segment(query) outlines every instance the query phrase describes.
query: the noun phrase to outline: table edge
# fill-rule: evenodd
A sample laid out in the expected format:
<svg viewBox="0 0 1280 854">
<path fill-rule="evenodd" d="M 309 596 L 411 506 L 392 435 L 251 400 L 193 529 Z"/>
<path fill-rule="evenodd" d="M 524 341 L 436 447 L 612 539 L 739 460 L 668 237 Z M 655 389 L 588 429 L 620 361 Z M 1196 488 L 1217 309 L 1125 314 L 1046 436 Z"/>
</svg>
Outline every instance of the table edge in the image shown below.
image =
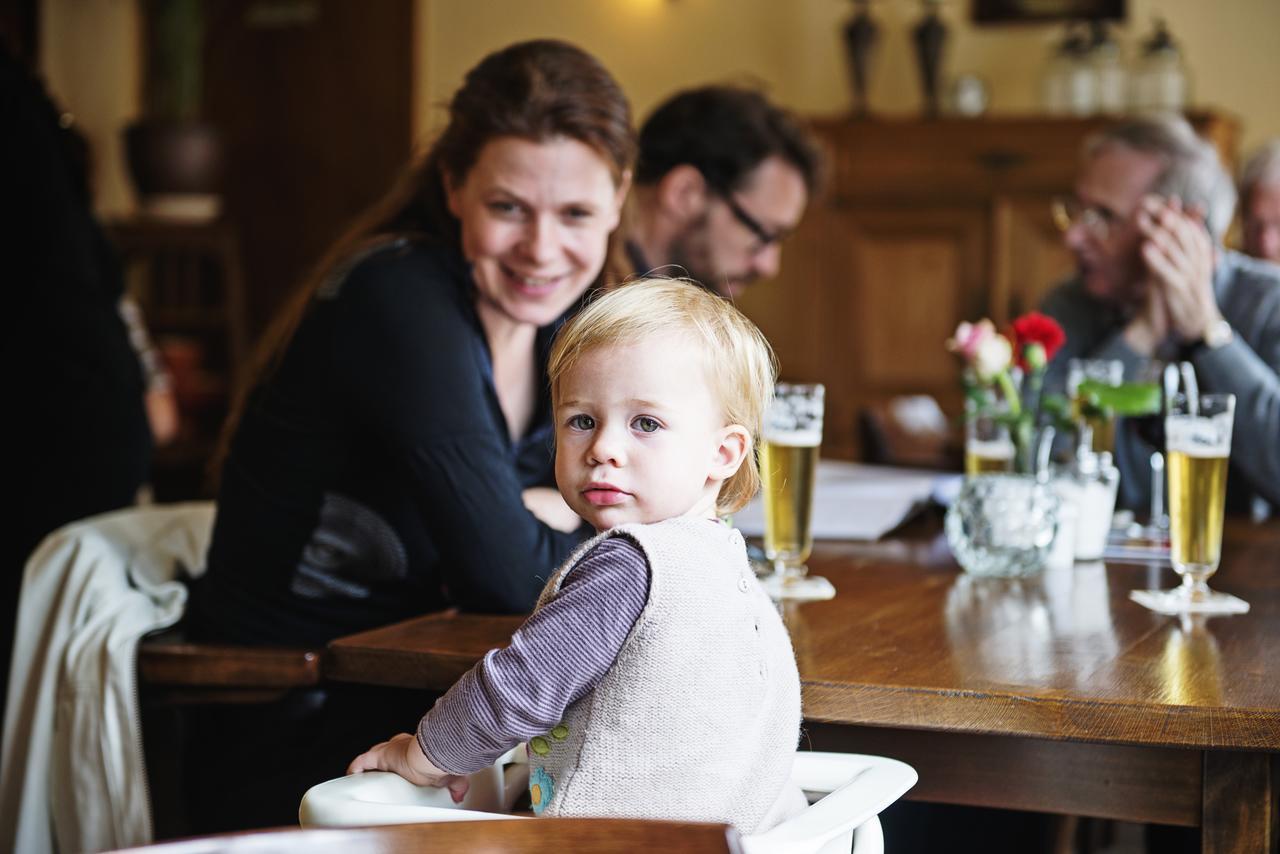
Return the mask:
<svg viewBox="0 0 1280 854">
<path fill-rule="evenodd" d="M 1257 752 L 1280 752 L 1280 710 L 1264 709 L 1189 708 L 1093 699 L 1051 698 L 992 691 L 933 689 L 802 680 L 804 719 L 824 723 L 1028 737 L 1059 741 L 1085 741 L 1101 743 L 1208 750 L 1241 750 Z M 1159 738 L 1141 737 L 1142 732 L 1159 734 Z M 858 709 L 856 716 L 840 710 Z"/>
</svg>

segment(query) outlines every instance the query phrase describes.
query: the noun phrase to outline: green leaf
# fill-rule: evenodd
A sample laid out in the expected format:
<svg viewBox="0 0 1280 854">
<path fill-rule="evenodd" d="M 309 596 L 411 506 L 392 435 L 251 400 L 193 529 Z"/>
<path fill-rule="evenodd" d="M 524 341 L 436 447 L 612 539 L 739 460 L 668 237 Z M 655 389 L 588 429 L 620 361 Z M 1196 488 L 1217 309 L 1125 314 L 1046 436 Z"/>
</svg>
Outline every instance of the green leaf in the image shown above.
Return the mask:
<svg viewBox="0 0 1280 854">
<path fill-rule="evenodd" d="M 966 384 L 964 388 L 966 398 L 974 403 L 980 410 L 986 408 L 989 403 L 989 396 L 990 392 L 988 387 L 970 384 Z"/>
<path fill-rule="evenodd" d="M 1161 393 L 1159 385 L 1154 383 L 1123 383 L 1117 386 L 1112 386 L 1096 380 L 1084 380 L 1077 389 L 1077 396 L 1086 401 L 1090 407 L 1098 409 L 1108 409 L 1120 416 L 1133 416 L 1157 413 L 1161 410 Z"/>
<path fill-rule="evenodd" d="M 1041 409 L 1046 421 L 1060 430 L 1071 424 L 1070 411 L 1070 405 L 1066 398 L 1061 395 L 1053 394 L 1046 394 L 1042 396 Z"/>
</svg>

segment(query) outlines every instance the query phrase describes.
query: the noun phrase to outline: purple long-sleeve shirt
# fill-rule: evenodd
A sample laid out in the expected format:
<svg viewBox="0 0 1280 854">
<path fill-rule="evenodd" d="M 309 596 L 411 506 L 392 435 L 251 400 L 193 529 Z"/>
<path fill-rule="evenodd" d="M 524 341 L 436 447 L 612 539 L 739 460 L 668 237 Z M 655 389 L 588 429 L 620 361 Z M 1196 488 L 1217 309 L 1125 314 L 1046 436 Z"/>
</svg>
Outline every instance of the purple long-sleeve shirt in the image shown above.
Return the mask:
<svg viewBox="0 0 1280 854">
<path fill-rule="evenodd" d="M 508 648 L 491 651 L 450 689 L 420 721 L 416 736 L 423 752 L 435 766 L 449 773 L 468 774 L 491 764 L 514 745 L 550 730 L 561 721 L 567 708 L 593 688 L 610 669 L 649 598 L 649 565 L 643 552 L 631 538 L 620 536 L 601 541 L 580 561 L 555 594 L 516 631 Z"/>
</svg>

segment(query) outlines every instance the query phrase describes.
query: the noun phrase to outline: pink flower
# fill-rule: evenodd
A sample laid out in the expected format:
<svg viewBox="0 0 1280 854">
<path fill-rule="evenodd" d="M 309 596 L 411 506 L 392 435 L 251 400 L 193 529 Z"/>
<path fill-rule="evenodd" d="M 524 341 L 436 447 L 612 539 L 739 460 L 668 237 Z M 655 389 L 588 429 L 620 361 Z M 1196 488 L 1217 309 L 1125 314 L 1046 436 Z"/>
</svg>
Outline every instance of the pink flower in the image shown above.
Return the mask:
<svg viewBox="0 0 1280 854">
<path fill-rule="evenodd" d="M 994 325 L 990 320 L 984 319 L 974 324 L 960 322 L 953 337 L 947 341 L 947 348 L 960 356 L 967 366 L 971 368 L 981 382 L 989 382 L 1009 367 L 1012 357 L 1012 347 L 1007 338 L 996 333 Z"/>
<path fill-rule="evenodd" d="M 984 319 L 976 323 L 961 322 L 958 326 L 953 337 L 946 342 L 947 349 L 961 356 L 966 363 L 971 363 L 983 342 L 996 335 L 994 324 L 990 320 Z"/>
</svg>

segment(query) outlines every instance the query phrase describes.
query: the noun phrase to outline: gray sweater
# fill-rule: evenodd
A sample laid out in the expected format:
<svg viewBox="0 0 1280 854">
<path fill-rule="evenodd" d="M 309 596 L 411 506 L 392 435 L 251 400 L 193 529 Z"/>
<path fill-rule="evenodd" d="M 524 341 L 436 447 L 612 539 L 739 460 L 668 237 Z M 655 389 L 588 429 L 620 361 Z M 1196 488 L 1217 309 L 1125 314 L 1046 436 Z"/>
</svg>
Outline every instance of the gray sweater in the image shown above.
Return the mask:
<svg viewBox="0 0 1280 854">
<path fill-rule="evenodd" d="M 1236 333 L 1235 341 L 1216 350 L 1202 349 L 1192 358 L 1201 392 L 1232 393 L 1237 397 L 1228 487 L 1228 507 L 1234 510 L 1247 510 L 1251 496 L 1258 495 L 1274 506 L 1280 506 L 1280 267 L 1227 250 L 1220 254 L 1213 281 L 1219 308 Z M 1063 393 L 1070 358 L 1118 359 L 1125 364 L 1125 379 L 1132 379 L 1146 360 L 1127 346 L 1123 336 L 1125 320 L 1117 309 L 1087 294 L 1080 279 L 1073 279 L 1053 290 L 1043 302 L 1042 311 L 1060 322 L 1068 340 L 1049 366 L 1045 389 Z M 1116 438 L 1116 463 L 1121 472 L 1120 505 L 1142 510 L 1149 508 L 1151 483 L 1149 458 L 1153 449 L 1131 430 L 1119 429 Z"/>
</svg>

